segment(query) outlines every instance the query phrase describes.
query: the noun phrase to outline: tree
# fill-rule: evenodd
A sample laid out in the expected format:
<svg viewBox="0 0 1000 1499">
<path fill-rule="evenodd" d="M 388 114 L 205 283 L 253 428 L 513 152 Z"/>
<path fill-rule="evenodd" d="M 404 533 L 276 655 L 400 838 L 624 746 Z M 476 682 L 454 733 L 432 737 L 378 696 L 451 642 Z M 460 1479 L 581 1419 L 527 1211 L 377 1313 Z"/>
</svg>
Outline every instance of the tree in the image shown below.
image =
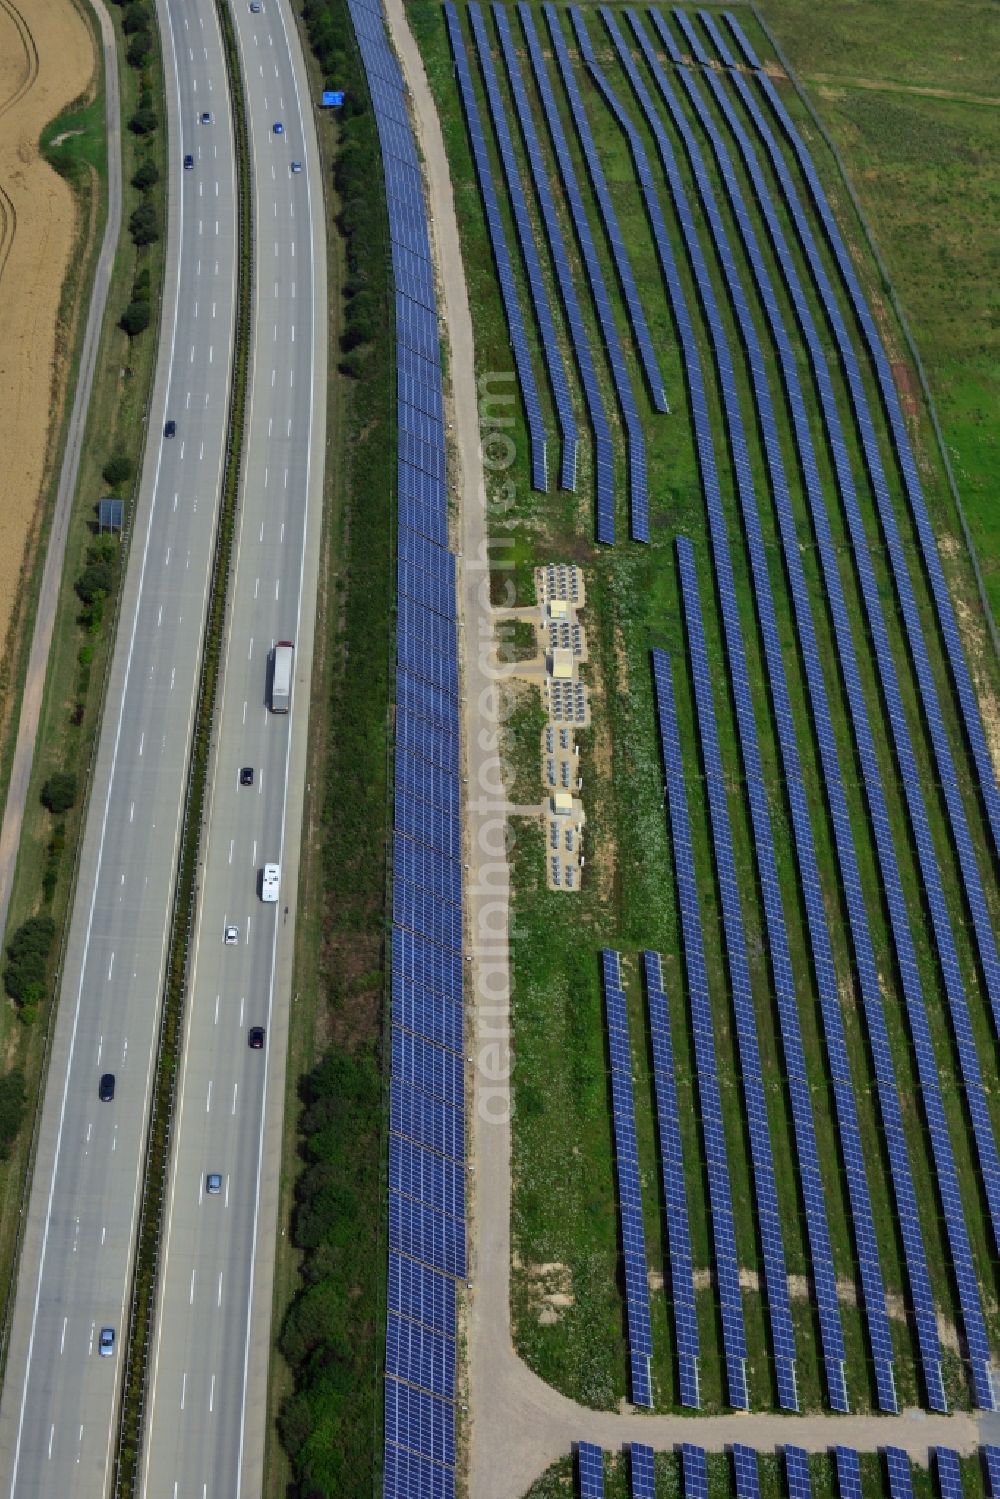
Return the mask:
<svg viewBox="0 0 1000 1499">
<path fill-rule="evenodd" d="M 7 993 L 21 1005 L 36 1005 L 44 993 L 47 963 L 55 936 L 55 924 L 50 916 L 42 915 L 30 918 L 14 934 L 7 946 L 8 963 L 4 971 L 4 982 Z"/>
<path fill-rule="evenodd" d="M 132 116 L 129 121 L 129 128 L 134 134 L 142 136 L 150 134 L 157 128 L 158 118 L 154 110 L 150 107 L 140 107 Z"/>
<path fill-rule="evenodd" d="M 112 487 L 117 487 L 130 479 L 133 471 L 132 460 L 124 453 L 118 450 L 109 459 L 103 467 L 103 476 L 107 484 Z"/>
<path fill-rule="evenodd" d="M 122 21 L 123 31 L 128 35 L 149 31 L 150 27 L 149 14 L 145 6 L 139 3 L 129 3 L 124 13 Z"/>
<path fill-rule="evenodd" d="M 151 161 L 147 160 L 142 163 L 132 177 L 132 185 L 138 190 L 143 192 L 147 191 L 157 183 L 160 175 L 157 166 Z"/>
<path fill-rule="evenodd" d="M 93 562 L 88 565 L 77 579 L 74 588 L 81 600 L 88 608 L 94 605 L 98 600 L 108 596 L 113 586 L 113 573 L 110 566 L 103 562 Z"/>
<path fill-rule="evenodd" d="M 75 804 L 77 793 L 77 778 L 74 772 L 54 772 L 43 785 L 40 795 L 41 802 L 54 815 L 59 816 L 68 811 Z"/>
<path fill-rule="evenodd" d="M 130 217 L 129 224 L 129 231 L 134 243 L 138 246 L 143 246 L 155 242 L 159 237 L 159 225 L 156 210 L 153 204 L 149 202 L 144 202 L 135 209 Z"/>
<path fill-rule="evenodd" d="M 26 1090 L 24 1074 L 20 1069 L 14 1069 L 0 1077 L 0 1159 L 8 1159 L 10 1147 L 18 1134 L 23 1120 L 26 1101 Z"/>
<path fill-rule="evenodd" d="M 131 338 L 136 336 L 147 328 L 150 322 L 150 305 L 148 299 L 132 300 L 121 316 L 120 325 L 127 335 Z"/>
<path fill-rule="evenodd" d="M 140 69 L 146 64 L 152 50 L 153 45 L 152 38 L 148 32 L 137 32 L 134 37 L 128 49 L 127 58 L 130 65 L 135 68 Z"/>
</svg>

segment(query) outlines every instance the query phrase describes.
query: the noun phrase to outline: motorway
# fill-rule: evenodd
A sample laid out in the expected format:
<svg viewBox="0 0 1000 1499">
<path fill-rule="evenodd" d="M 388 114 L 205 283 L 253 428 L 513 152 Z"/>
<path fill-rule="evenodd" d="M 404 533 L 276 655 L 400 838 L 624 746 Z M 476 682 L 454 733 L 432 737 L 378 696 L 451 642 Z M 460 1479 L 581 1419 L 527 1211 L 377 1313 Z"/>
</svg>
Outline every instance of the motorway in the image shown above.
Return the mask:
<svg viewBox="0 0 1000 1499">
<path fill-rule="evenodd" d="M 105 1496 L 112 1466 L 130 1271 L 199 660 L 224 456 L 233 338 L 236 227 L 233 131 L 218 21 L 212 0 L 188 0 L 182 10 L 159 0 L 171 162 L 163 325 L 133 538 L 64 968 L 0 1409 L 0 1494 Z M 315 345 L 310 199 L 320 180 L 310 119 L 308 150 L 289 48 L 278 0 L 265 0 L 264 15 L 236 14 L 244 54 L 260 47 L 256 81 L 249 67 L 258 228 L 256 351 L 231 638 L 203 882 L 197 970 L 190 1011 L 163 1295 L 169 1321 L 158 1342 L 146 1473 L 148 1493 L 235 1494 L 241 1472 L 259 1471 L 263 1448 L 262 1406 L 247 1423 L 245 1389 L 260 1403 L 266 1375 L 281 1107 L 263 1111 L 264 1071 L 281 1099 L 291 940 L 278 955 L 279 989 L 266 1053 L 249 1052 L 239 1010 L 267 1023 L 275 974 L 275 925 L 255 903 L 251 854 L 276 858 L 286 829 L 291 849 L 280 911 L 291 899 L 301 806 L 312 603 L 297 635 L 302 573 L 315 592 L 318 504 L 305 536 L 306 495 L 320 493 L 323 431 L 312 427 L 312 375 L 326 381 Z M 300 645 L 292 718 L 269 719 L 263 706 L 267 649 L 278 622 Z M 198 1368 L 212 1359 L 227 1396 L 179 1402 L 169 1374 L 186 1360 L 194 1316 L 199 1328 Z M 189 1177 L 189 1136 L 211 1144 L 226 1183 L 212 1224 L 198 1216 L 203 1154 Z M 173 1312 L 173 1279 L 201 1266 L 217 1290 L 186 1303 L 186 1322 Z M 235 800 L 235 761 L 259 767 L 254 790 Z M 96 1343 L 104 1325 L 117 1330 L 114 1358 L 99 1358 Z M 117 1074 L 114 1102 L 98 1102 L 98 1078 L 105 1070 Z M 240 946 L 222 948 L 223 916 L 240 925 Z M 215 1085 L 216 1111 L 194 1097 L 207 1080 Z M 247 1329 L 255 1274 L 262 1317 Z M 284 110 L 289 135 L 271 138 L 271 124 Z M 301 176 L 288 170 L 293 153 L 307 164 Z M 298 782 L 288 797 L 289 749 Z M 161 437 L 167 418 L 177 421 L 176 438 Z"/>
<path fill-rule="evenodd" d="M 218 713 L 214 786 L 208 821 L 168 1210 L 152 1382 L 148 1398 L 142 1493 L 152 1499 L 207 1495 L 260 1496 L 275 1229 L 295 894 L 325 435 L 325 246 L 318 156 L 295 25 L 279 0 L 264 0 L 261 13 L 253 15 L 245 1 L 234 9 L 243 65 L 254 183 L 256 303 L 250 417 L 223 689 Z M 265 691 L 269 650 L 276 638 L 296 641 L 296 667 L 291 715 L 269 713 Z M 264 862 L 281 862 L 282 883 L 277 906 L 261 903 L 259 873 Z M 248 1049 L 248 1028 L 266 1026 L 266 1050 Z M 222 1176 L 222 1193 L 209 1197 L 204 1190 L 209 1171 Z M 239 928 L 239 944 L 226 947 L 222 934 L 229 923 Z M 240 786 L 240 767 L 254 767 L 254 785 Z"/>
<path fill-rule="evenodd" d="M 233 333 L 236 240 L 234 151 L 221 41 L 211 0 L 195 0 L 173 20 L 161 5 L 171 159 L 164 320 L 134 532 L 61 989 L 0 1410 L 0 1492 L 32 1499 L 45 1495 L 104 1495 L 108 1484 L 143 1150 L 201 641 L 223 461 Z M 105 1070 L 117 1074 L 116 1099 L 110 1104 L 98 1102 L 98 1078 Z M 114 1358 L 99 1358 L 96 1339 L 103 1325 L 117 1329 Z M 175 142 L 195 155 L 195 170 L 181 173 Z M 161 437 L 168 416 L 178 422 L 175 439 Z M 198 124 L 202 109 L 215 116 L 211 126 Z"/>
</svg>

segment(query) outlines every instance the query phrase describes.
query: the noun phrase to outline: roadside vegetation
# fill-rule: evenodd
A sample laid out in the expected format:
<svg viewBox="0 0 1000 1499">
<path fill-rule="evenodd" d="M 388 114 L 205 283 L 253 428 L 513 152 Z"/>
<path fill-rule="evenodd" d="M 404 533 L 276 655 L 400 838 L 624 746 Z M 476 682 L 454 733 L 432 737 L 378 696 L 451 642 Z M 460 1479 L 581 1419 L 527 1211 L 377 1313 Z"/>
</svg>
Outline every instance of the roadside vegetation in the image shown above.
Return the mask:
<svg viewBox="0 0 1000 1499">
<path fill-rule="evenodd" d="M 122 111 L 123 223 L 101 336 L 69 533 L 23 830 L 4 943 L 0 1043 L 11 1084 L 0 1081 L 0 1283 L 4 1288 L 3 1331 L 12 1306 L 20 1207 L 29 1184 L 34 1124 L 44 1089 L 44 1074 L 84 819 L 131 526 L 134 488 L 141 465 L 156 349 L 163 261 L 160 233 L 164 215 L 165 134 L 159 45 L 152 5 L 144 0 L 124 10 L 112 7 L 121 54 L 129 59 L 120 71 Z M 63 336 L 74 345 L 70 391 L 76 376 L 88 289 L 104 223 L 107 183 L 103 77 L 99 75 L 92 98 L 80 101 L 46 127 L 40 145 L 54 167 L 74 186 L 89 234 L 69 272 L 60 305 Z M 124 501 L 125 530 L 122 536 L 97 533 L 98 500 L 110 494 Z M 31 633 L 26 627 L 17 672 L 18 694 L 22 687 Z M 37 574 L 26 591 L 32 616 L 43 558 L 40 552 Z M 145 307 L 145 321 L 127 313 L 134 302 Z M 5 779 L 13 749 L 12 733 L 4 766 Z M 54 502 L 56 474 L 46 504 Z"/>
<path fill-rule="evenodd" d="M 628 994 L 645 1226 L 652 1295 L 654 1403 L 667 1409 L 678 1399 L 647 1018 L 637 953 L 647 945 L 662 952 L 671 1012 L 702 1338 L 701 1383 L 706 1410 L 725 1404 L 721 1337 L 708 1276 L 713 1262 L 695 1086 L 691 1032 L 650 676 L 649 648 L 662 645 L 672 654 L 715 1026 L 750 1351 L 749 1383 L 753 1408 L 776 1402 L 725 949 L 672 541 L 681 533 L 694 542 L 740 882 L 797 1339 L 800 1402 L 806 1409 L 825 1403 L 801 1190 L 702 494 L 679 349 L 628 146 L 577 62 L 578 80 L 661 362 L 673 415 L 646 415 L 652 544 L 600 550 L 593 543 L 593 493 L 585 443 L 577 495 L 531 493 L 525 424 L 512 429 L 517 456 L 489 497 L 493 539 L 503 537 L 519 604 L 531 602 L 532 566 L 550 561 L 576 561 L 585 568 L 593 728 L 580 735 L 587 878 L 575 897 L 545 890 L 543 846 L 538 822 L 515 819 L 512 942 L 515 1075 L 512 1284 L 514 1343 L 533 1369 L 572 1398 L 614 1409 L 628 1390 L 618 1222 L 599 947 L 621 948 Z M 912 1329 L 904 1314 L 908 1290 L 842 893 L 759 433 L 747 422 L 761 520 L 830 927 L 896 1351 L 897 1390 L 902 1405 L 924 1400 Z M 912 1050 L 812 530 L 788 433 L 781 435 L 865 888 L 944 1348 L 948 1400 L 969 1402 L 956 1332 L 958 1311 Z M 866 705 L 881 741 L 881 766 L 989 1329 L 1000 1330 L 990 1237 L 946 1006 L 869 644 L 857 635 Z M 836 1139 L 827 1063 L 743 532 L 734 501 L 728 506 L 736 595 L 755 698 L 801 1022 L 820 1141 Z M 443 118 L 475 328 L 477 371 L 508 370 L 513 363 L 441 10 L 419 0 L 407 7 Z M 996 1042 L 956 890 L 956 869 L 871 497 L 861 490 L 876 570 L 962 962 L 984 1072 L 996 1069 Z M 853 1409 L 874 1403 L 864 1320 L 857 1304 L 857 1262 L 838 1149 L 823 1151 L 821 1169 L 848 1351 L 848 1382 Z M 912 416 L 917 425 L 922 476 L 963 615 L 983 623 L 957 519 L 918 397 Z M 666 188 L 659 192 L 709 384 L 709 403 L 724 493 L 732 495 L 732 474 L 704 320 Z M 598 16 L 587 13 L 603 70 L 642 135 L 660 181 L 657 151 Z M 736 326 L 707 232 L 703 246 L 735 362 L 743 413 L 754 405 Z M 920 567 L 912 567 L 927 640 L 941 687 L 953 745 L 963 745 Z M 586 288 L 525 49 L 519 49 L 579 288 Z M 595 235 L 634 387 L 645 390 L 595 206 Z M 993 865 L 967 765 L 959 772 L 989 898 L 997 919 Z M 838 506 L 828 505 L 853 618 L 862 616 L 850 545 Z M 585 309 L 623 476 L 616 401 L 590 305 Z M 701 139 L 745 285 L 753 286 L 710 149 Z M 590 192 L 581 153 L 555 66 L 550 71 L 585 197 Z M 584 412 L 567 334 L 550 276 L 550 292 L 578 413 Z M 878 278 L 851 213 L 842 218 L 870 287 Z M 525 309 L 531 309 L 504 190 L 498 194 Z M 511 764 L 523 785 L 528 754 L 526 729 L 510 737 Z M 814 132 L 808 136 L 826 185 L 837 183 L 834 161 Z M 503 184 L 473 51 L 473 74 L 498 184 Z M 682 147 L 676 153 L 697 219 L 701 209 Z M 897 495 L 897 514 L 912 559 L 916 555 L 908 513 Z M 817 445 L 825 493 L 837 493 L 823 445 Z M 846 432 L 855 474 L 864 472 L 853 425 Z M 776 267 L 771 270 L 788 326 L 796 332 Z M 545 383 L 541 400 L 550 435 L 558 431 Z M 808 119 L 791 90 L 783 98 L 807 131 Z M 763 339 L 773 393 L 780 394 L 773 353 Z M 978 662 L 995 699 L 996 663 Z M 752 40 L 761 56 L 773 54 L 749 18 Z M 891 309 L 878 303 L 881 323 L 896 339 Z"/>
<path fill-rule="evenodd" d="M 272 1361 L 265 1493 L 269 1499 L 325 1494 L 368 1499 L 381 1461 L 381 1382 L 385 1274 L 381 1043 L 385 999 L 387 842 L 391 825 L 388 780 L 394 585 L 395 378 L 387 227 L 376 131 L 345 0 L 308 0 L 303 13 L 312 86 L 346 90 L 345 110 L 319 120 L 328 225 L 331 365 L 324 528 L 295 976 L 288 1063 L 281 1223 L 276 1266 L 274 1321 L 278 1350 Z"/>
</svg>

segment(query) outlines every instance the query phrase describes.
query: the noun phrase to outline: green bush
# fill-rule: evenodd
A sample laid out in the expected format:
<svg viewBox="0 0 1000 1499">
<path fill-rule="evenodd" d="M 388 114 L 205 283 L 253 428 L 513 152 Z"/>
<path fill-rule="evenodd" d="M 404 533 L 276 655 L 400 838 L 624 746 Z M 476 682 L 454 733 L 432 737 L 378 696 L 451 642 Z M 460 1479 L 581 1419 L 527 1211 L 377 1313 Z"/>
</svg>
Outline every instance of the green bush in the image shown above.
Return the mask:
<svg viewBox="0 0 1000 1499">
<path fill-rule="evenodd" d="M 150 31 L 150 17 L 146 6 L 139 3 L 130 3 L 124 13 L 122 20 L 122 27 L 126 35 L 132 35 L 138 33 Z"/>
<path fill-rule="evenodd" d="M 27 1096 L 24 1074 L 20 1069 L 16 1068 L 0 1077 L 0 1159 L 6 1160 L 9 1156 L 10 1148 L 19 1133 L 24 1117 Z"/>
<path fill-rule="evenodd" d="M 135 134 L 141 136 L 150 134 L 157 128 L 158 118 L 155 111 L 150 107 L 144 107 L 140 106 L 129 120 L 129 129 Z"/>
<path fill-rule="evenodd" d="M 120 318 L 120 326 L 130 338 L 134 337 L 145 330 L 149 325 L 151 317 L 150 305 L 148 299 L 131 301 Z"/>
<path fill-rule="evenodd" d="M 36 1006 L 44 995 L 47 965 L 55 937 L 55 924 L 50 916 L 40 915 L 29 919 L 16 931 L 7 946 L 8 962 L 4 971 L 4 983 L 7 994 L 21 1005 Z"/>
<path fill-rule="evenodd" d="M 145 66 L 151 54 L 153 46 L 153 40 L 148 32 L 138 32 L 134 37 L 127 51 L 127 60 L 132 67 L 139 69 Z"/>
<path fill-rule="evenodd" d="M 150 271 L 148 267 L 143 267 L 136 276 L 133 287 L 133 300 L 149 300 L 151 287 Z"/>
<path fill-rule="evenodd" d="M 144 161 L 138 168 L 131 179 L 133 187 L 142 192 L 147 191 L 157 183 L 160 175 L 156 164 L 151 161 Z"/>
<path fill-rule="evenodd" d="M 125 453 L 118 451 L 111 456 L 105 464 L 102 473 L 106 483 L 112 487 L 117 487 L 130 479 L 133 471 L 133 465 L 131 460 Z"/>
<path fill-rule="evenodd" d="M 85 606 L 92 607 L 98 600 L 109 596 L 113 586 L 113 571 L 109 564 L 102 562 L 93 562 L 87 565 L 74 584 L 75 590 Z"/>
<path fill-rule="evenodd" d="M 157 212 L 153 202 L 144 202 L 137 207 L 130 216 L 129 231 L 135 245 L 140 247 L 155 242 L 159 237 L 160 232 Z"/>
<path fill-rule="evenodd" d="M 40 797 L 43 804 L 53 815 L 61 816 L 75 804 L 78 787 L 76 773 L 69 771 L 60 771 L 52 774 L 42 786 Z"/>
</svg>

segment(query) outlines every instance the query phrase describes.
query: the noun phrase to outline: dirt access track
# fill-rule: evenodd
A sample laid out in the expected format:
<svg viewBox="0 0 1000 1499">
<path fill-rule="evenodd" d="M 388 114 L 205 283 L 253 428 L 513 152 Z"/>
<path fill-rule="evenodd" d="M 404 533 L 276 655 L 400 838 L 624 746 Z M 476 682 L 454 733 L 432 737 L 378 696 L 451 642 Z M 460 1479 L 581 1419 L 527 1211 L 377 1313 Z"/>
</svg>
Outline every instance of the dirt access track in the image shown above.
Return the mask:
<svg viewBox="0 0 1000 1499">
<path fill-rule="evenodd" d="M 0 455 L 0 646 L 6 641 L 27 547 L 37 537 L 42 489 L 55 457 L 51 451 L 65 397 L 67 351 L 57 323 L 63 283 L 77 242 L 77 207 L 70 187 L 42 158 L 38 145 L 42 127 L 92 87 L 98 59 L 92 33 L 76 0 L 0 0 Z"/>
</svg>

